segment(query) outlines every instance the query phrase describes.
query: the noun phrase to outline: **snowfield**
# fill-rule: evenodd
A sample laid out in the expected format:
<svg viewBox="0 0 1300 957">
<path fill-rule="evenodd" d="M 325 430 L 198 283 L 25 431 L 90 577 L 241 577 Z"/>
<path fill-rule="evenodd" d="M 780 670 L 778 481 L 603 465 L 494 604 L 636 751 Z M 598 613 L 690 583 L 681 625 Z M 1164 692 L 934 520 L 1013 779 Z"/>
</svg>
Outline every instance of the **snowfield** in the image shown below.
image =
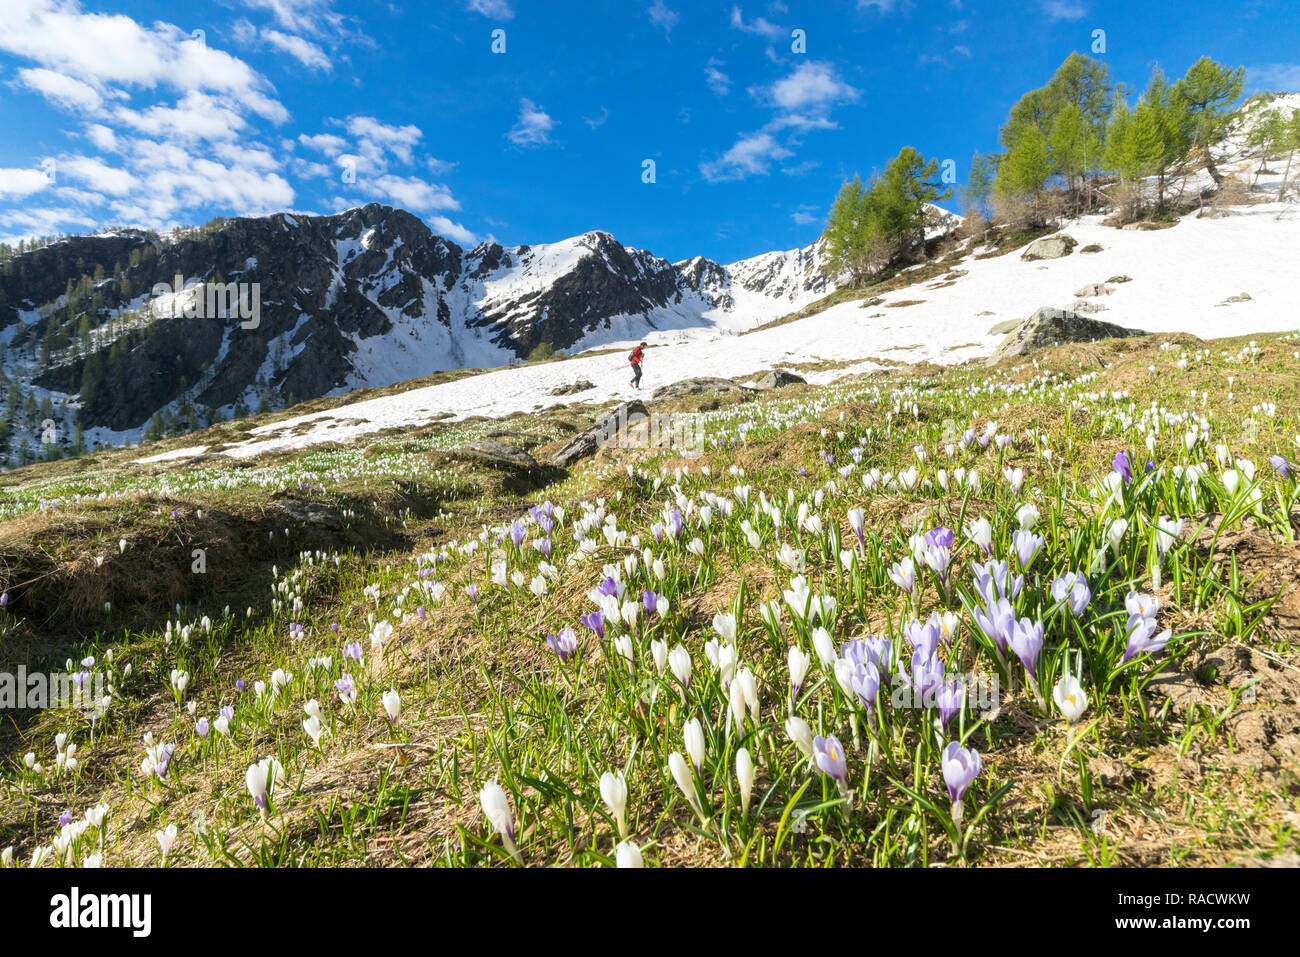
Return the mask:
<svg viewBox="0 0 1300 957">
<path fill-rule="evenodd" d="M 1093 318 L 1151 332 L 1184 332 L 1203 338 L 1292 330 L 1300 327 L 1300 210 L 1293 204 L 1264 204 L 1236 209 L 1224 218 L 1185 218 L 1173 228 L 1155 231 L 1123 230 L 1101 225 L 1101 217 L 1084 217 L 1063 229 L 1080 244 L 1072 255 L 1058 260 L 1022 262 L 1019 251 L 984 260 L 968 257 L 953 267 L 968 273 L 942 289 L 935 280 L 883 294 L 883 304 L 865 309 L 860 302 L 845 302 L 811 317 L 743 335 L 731 329 L 642 332 L 648 344 L 641 396 L 664 384 L 695 376 L 742 377 L 771 367 L 835 363 L 835 368 L 803 372 L 809 382 L 824 383 L 898 362 L 959 363 L 990 354 L 1003 337 L 989 333 L 991 326 L 1009 319 L 1024 319 L 1041 306 L 1071 308 L 1081 287 L 1125 274 L 1133 281 L 1113 286 L 1113 294 L 1092 300 L 1107 307 Z M 626 358 L 635 339 L 612 343 L 613 353 L 542 364 L 504 368 L 462 380 L 412 390 L 282 421 L 250 431 L 248 440 L 223 452 L 241 458 L 328 442 L 351 442 L 381 430 L 417 426 L 439 417 L 499 416 L 542 408 L 562 401 L 599 402 L 632 398 Z M 562 399 L 550 394 L 555 388 L 585 379 L 597 387 Z M 1104 251 L 1085 255 L 1077 249 L 1098 244 Z M 1250 300 L 1223 304 L 1243 292 Z"/>
</svg>

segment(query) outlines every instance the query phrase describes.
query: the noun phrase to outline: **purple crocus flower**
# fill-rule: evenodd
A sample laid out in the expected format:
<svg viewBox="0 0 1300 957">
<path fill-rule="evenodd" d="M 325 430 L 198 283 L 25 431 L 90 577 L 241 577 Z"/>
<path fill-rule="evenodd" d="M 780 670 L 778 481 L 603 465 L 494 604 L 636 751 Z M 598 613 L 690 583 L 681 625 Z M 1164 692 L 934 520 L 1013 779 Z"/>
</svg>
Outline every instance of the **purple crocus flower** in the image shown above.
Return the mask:
<svg viewBox="0 0 1300 957">
<path fill-rule="evenodd" d="M 0 594 L 0 609 L 6 608 L 9 601 L 9 596 L 7 592 L 3 592 L 5 593 Z"/>
<path fill-rule="evenodd" d="M 951 801 L 955 804 L 961 800 L 970 786 L 979 775 L 982 765 L 979 753 L 974 749 L 962 748 L 958 742 L 954 741 L 947 746 L 942 756 L 941 763 L 942 773 Z"/>
<path fill-rule="evenodd" d="M 427 612 L 423 606 L 419 606 L 416 610 L 416 613 L 421 622 L 427 622 L 428 618 Z"/>
<path fill-rule="evenodd" d="M 826 774 L 842 784 L 847 781 L 847 770 L 846 757 L 843 746 L 835 735 L 823 736 L 818 735 L 813 740 L 814 759 L 819 769 Z"/>
<path fill-rule="evenodd" d="M 65 826 L 72 823 L 73 818 L 72 811 L 65 809 L 60 815 L 58 819 L 59 826 Z"/>
<path fill-rule="evenodd" d="M 995 643 L 1000 652 L 1005 653 L 1015 622 L 1015 611 L 1006 599 L 1000 599 L 988 606 L 986 613 L 977 607 L 972 613 L 977 625 L 986 636 Z"/>
<path fill-rule="evenodd" d="M 1031 677 L 1036 677 L 1036 666 L 1044 643 L 1044 628 L 1041 622 L 1032 621 L 1028 618 L 1021 618 L 1013 627 L 1007 644 L 1017 656 Z"/>
<path fill-rule="evenodd" d="M 1139 618 L 1131 624 L 1125 652 L 1121 660 L 1121 664 L 1126 663 L 1139 654 L 1146 652 L 1154 653 L 1163 649 L 1172 636 L 1171 630 L 1167 629 L 1157 635 L 1154 633 L 1157 625 L 1153 618 Z"/>
<path fill-rule="evenodd" d="M 1011 576 L 1008 563 L 1004 561 L 992 561 L 985 565 L 973 562 L 972 567 L 974 572 L 976 590 L 987 606 L 1001 598 L 1005 598 L 1014 601 L 1019 595 L 1024 583 L 1024 575 Z"/>
<path fill-rule="evenodd" d="M 612 577 L 608 577 L 598 585 L 596 590 L 602 595 L 607 596 L 618 596 L 619 590 L 617 581 Z"/>
<path fill-rule="evenodd" d="M 160 760 L 154 765 L 154 771 L 156 775 L 160 780 L 165 779 L 174 751 L 175 746 L 173 742 L 162 746 L 158 753 Z"/>
<path fill-rule="evenodd" d="M 229 722 L 229 721 L 233 720 L 235 711 L 232 705 L 227 705 L 222 707 L 219 713 Z"/>
<path fill-rule="evenodd" d="M 596 634 L 600 640 L 605 640 L 605 618 L 603 610 L 597 610 L 587 615 L 581 616 L 580 623 L 587 627 Z"/>
<path fill-rule="evenodd" d="M 653 614 L 657 612 L 658 602 L 658 597 L 654 591 L 648 589 L 643 591 L 642 602 L 644 608 L 648 614 Z"/>
<path fill-rule="evenodd" d="M 1144 467 L 1144 474 L 1148 474 L 1156 470 L 1157 466 L 1153 460 L 1148 460 Z"/>
<path fill-rule="evenodd" d="M 238 679 L 235 684 L 236 690 L 239 692 L 243 692 L 246 688 L 246 682 L 242 679 Z"/>
<path fill-rule="evenodd" d="M 1280 474 L 1284 478 L 1290 479 L 1293 475 L 1294 465 L 1281 455 L 1274 454 L 1269 456 L 1269 461 Z"/>
<path fill-rule="evenodd" d="M 868 710 L 875 706 L 880 686 L 880 671 L 876 664 L 870 657 L 870 650 L 864 640 L 855 640 L 844 643 L 842 660 L 848 664 L 847 674 L 843 675 L 843 681 Z"/>
<path fill-rule="evenodd" d="M 576 653 L 578 644 L 576 635 L 572 629 L 567 627 L 558 634 L 547 634 L 546 642 L 559 657 L 562 663 L 567 663 Z"/>
<path fill-rule="evenodd" d="M 1113 460 L 1112 465 L 1114 471 L 1120 473 L 1125 483 L 1131 482 L 1133 478 L 1133 473 L 1129 458 L 1126 451 L 1121 450 L 1117 452 Z"/>
<path fill-rule="evenodd" d="M 670 521 L 672 528 L 672 533 L 674 538 L 680 533 L 683 527 L 683 517 L 681 511 L 677 509 L 673 509 L 670 513 Z"/>
<path fill-rule="evenodd" d="M 944 665 L 936 655 L 927 655 L 918 652 L 912 657 L 910 678 L 905 678 L 912 687 L 916 695 L 916 703 L 924 707 L 934 705 L 937 692 L 942 686 L 945 675 Z"/>
<path fill-rule="evenodd" d="M 936 704 L 939 710 L 941 725 L 945 726 L 961 711 L 964 697 L 961 681 L 945 682 L 939 689 L 936 698 Z"/>
<path fill-rule="evenodd" d="M 200 719 L 196 722 L 195 731 L 201 739 L 206 739 L 210 730 L 209 720 L 205 717 Z"/>
<path fill-rule="evenodd" d="M 547 514 L 544 513 L 538 516 L 537 521 L 540 528 L 548 535 L 549 535 L 554 525 L 553 519 Z"/>
<path fill-rule="evenodd" d="M 360 642 L 352 642 L 344 648 L 344 657 L 349 658 L 358 663 L 362 662 L 364 652 Z"/>
<path fill-rule="evenodd" d="M 939 526 L 927 532 L 924 537 L 926 544 L 933 547 L 940 547 L 946 549 L 951 550 L 955 541 L 955 536 L 952 530 L 943 526 Z"/>
<path fill-rule="evenodd" d="M 517 548 L 521 545 L 526 535 L 526 525 L 521 521 L 515 521 L 510 527 L 509 531 L 512 542 Z"/>
<path fill-rule="evenodd" d="M 339 622 L 335 621 L 330 624 L 331 631 L 337 635 L 340 631 L 340 626 Z"/>
<path fill-rule="evenodd" d="M 664 528 L 663 524 L 657 522 L 652 524 L 650 528 L 656 543 L 662 543 Z"/>
<path fill-rule="evenodd" d="M 928 658 L 935 654 L 942 636 L 942 627 L 937 615 L 932 615 L 924 625 L 915 620 L 909 622 L 905 627 L 905 634 L 914 651 L 914 654 L 922 654 Z"/>
<path fill-rule="evenodd" d="M 355 701 L 356 691 L 354 680 L 350 674 L 345 673 L 335 683 L 335 688 L 341 700 L 347 703 L 351 703 Z"/>
<path fill-rule="evenodd" d="M 465 593 L 472 603 L 476 604 L 479 590 L 477 584 L 471 584 L 465 587 Z"/>
<path fill-rule="evenodd" d="M 1084 576 L 1080 573 L 1070 572 L 1053 581 L 1051 585 L 1051 592 L 1055 601 L 1067 601 L 1068 605 L 1073 616 L 1079 618 L 1090 604 L 1092 594 Z"/>
<path fill-rule="evenodd" d="M 1014 532 L 1012 536 L 1012 545 L 1016 552 L 1022 570 L 1027 571 L 1039 551 L 1045 543 L 1044 538 L 1029 531 L 1021 529 Z"/>
</svg>

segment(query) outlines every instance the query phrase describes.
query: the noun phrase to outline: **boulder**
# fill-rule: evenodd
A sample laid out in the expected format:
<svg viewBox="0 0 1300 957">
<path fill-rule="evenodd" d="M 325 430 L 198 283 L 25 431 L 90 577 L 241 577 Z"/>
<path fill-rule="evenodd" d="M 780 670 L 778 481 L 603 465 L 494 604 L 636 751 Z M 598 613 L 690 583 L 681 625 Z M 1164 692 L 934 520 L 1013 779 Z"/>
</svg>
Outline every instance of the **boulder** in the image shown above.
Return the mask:
<svg viewBox="0 0 1300 957">
<path fill-rule="evenodd" d="M 1076 240 L 1065 233 L 1052 236 L 1040 238 L 1029 244 L 1022 254 L 1021 259 L 1025 261 L 1034 261 L 1060 258 L 1070 255 L 1074 248 L 1078 245 Z"/>
<path fill-rule="evenodd" d="M 274 501 L 274 506 L 288 514 L 293 519 L 303 524 L 332 529 L 342 528 L 343 523 L 342 516 L 334 510 L 322 504 L 288 499 Z"/>
<path fill-rule="evenodd" d="M 551 390 L 549 394 L 555 396 L 560 396 L 571 395 L 591 390 L 596 388 L 595 384 L 587 380 L 581 380 L 567 385 L 563 385 Z"/>
<path fill-rule="evenodd" d="M 1006 337 L 986 363 L 989 367 L 1006 358 L 1026 355 L 1035 351 L 1069 343 L 1145 335 L 1144 331 L 1131 329 L 1089 318 L 1071 311 L 1045 307 L 1039 309 Z"/>
<path fill-rule="evenodd" d="M 1096 297 L 1105 295 L 1109 295 L 1114 291 L 1106 283 L 1091 283 L 1077 290 L 1074 294 L 1077 298 L 1083 298 Z"/>
<path fill-rule="evenodd" d="M 1103 303 L 1087 299 L 1079 299 L 1071 305 L 1070 310 L 1077 313 L 1086 314 L 1097 313 L 1103 311 L 1107 311 L 1108 307 Z"/>
<path fill-rule="evenodd" d="M 801 376 L 784 370 L 774 369 L 765 373 L 752 382 L 752 387 L 761 390 L 775 389 L 798 384 L 806 384 L 806 380 Z"/>
<path fill-rule="evenodd" d="M 1109 278 L 1107 282 L 1111 284 L 1121 284 L 1131 282 L 1132 278 L 1126 275 L 1117 275 Z"/>
<path fill-rule="evenodd" d="M 649 418 L 649 414 L 644 404 L 639 400 L 632 400 L 620 404 L 589 428 L 577 435 L 551 457 L 551 464 L 563 468 L 595 453 L 600 447 L 617 443 L 620 432 L 625 432 L 628 427 Z"/>
<path fill-rule="evenodd" d="M 1022 320 L 1014 319 L 1000 322 L 990 328 L 988 334 L 993 335 L 1005 334 L 1011 332 L 1021 324 Z"/>
<path fill-rule="evenodd" d="M 653 401 L 671 399 L 716 392 L 750 392 L 751 390 L 729 379 L 709 377 L 698 377 L 680 380 L 657 389 L 653 395 Z"/>
<path fill-rule="evenodd" d="M 529 453 L 515 446 L 507 444 L 496 439 L 484 438 L 460 446 L 452 450 L 449 455 L 454 458 L 463 459 L 493 468 L 515 473 L 534 479 L 540 477 L 541 467 Z"/>
</svg>

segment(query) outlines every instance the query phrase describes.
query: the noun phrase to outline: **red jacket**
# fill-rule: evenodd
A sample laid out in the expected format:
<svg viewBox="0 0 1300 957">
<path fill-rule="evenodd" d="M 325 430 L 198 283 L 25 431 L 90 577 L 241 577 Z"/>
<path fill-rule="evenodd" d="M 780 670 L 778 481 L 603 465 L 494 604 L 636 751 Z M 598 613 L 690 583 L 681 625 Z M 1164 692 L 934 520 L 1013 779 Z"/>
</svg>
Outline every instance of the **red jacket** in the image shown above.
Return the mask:
<svg viewBox="0 0 1300 957">
<path fill-rule="evenodd" d="M 631 357 L 630 364 L 634 365 L 638 365 L 641 363 L 643 356 L 643 349 L 639 346 L 634 349 Z"/>
</svg>

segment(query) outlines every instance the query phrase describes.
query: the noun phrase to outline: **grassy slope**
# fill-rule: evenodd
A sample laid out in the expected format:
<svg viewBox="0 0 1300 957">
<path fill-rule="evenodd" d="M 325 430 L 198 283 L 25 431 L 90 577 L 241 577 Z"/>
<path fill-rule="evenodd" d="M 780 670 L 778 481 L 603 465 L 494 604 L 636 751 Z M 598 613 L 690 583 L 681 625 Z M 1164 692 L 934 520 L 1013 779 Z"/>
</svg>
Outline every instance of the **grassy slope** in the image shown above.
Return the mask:
<svg viewBox="0 0 1300 957">
<path fill-rule="evenodd" d="M 981 803 L 1010 786 L 971 830 L 963 858 L 974 864 L 1213 864 L 1269 857 L 1294 846 L 1299 718 L 1295 639 L 1300 620 L 1294 523 L 1282 518 L 1268 453 L 1300 457 L 1299 344 L 1263 336 L 1253 357 L 1242 339 L 1211 343 L 1167 336 L 1066 348 L 988 377 L 980 367 L 880 375 L 700 414 L 713 447 L 701 457 L 606 451 L 550 487 L 519 497 L 488 474 L 435 454 L 487 425 L 439 427 L 354 450 L 323 450 L 242 467 L 124 469 L 118 457 L 0 491 L 10 516 L 0 529 L 0 578 L 12 595 L 3 623 L 4 666 L 113 654 L 114 703 L 93 728 L 74 712 L 17 713 L 6 732 L 0 839 L 25 857 L 58 833 L 58 813 L 108 802 L 104 863 L 156 864 L 155 830 L 178 825 L 173 864 L 478 864 L 509 859 L 478 808 L 477 790 L 493 776 L 509 791 L 528 863 L 593 864 L 611 860 L 614 826 L 596 785 L 602 771 L 627 768 L 631 833 L 651 864 L 929 864 L 960 861 L 947 837 L 938 752 L 958 727 L 938 736 L 921 712 L 890 708 L 871 763 L 866 717 L 813 663 L 796 708 L 815 728 L 845 741 L 854 804 L 847 810 L 827 777 L 811 771 L 786 736 L 788 643 L 809 643 L 785 611 L 782 635 L 770 636 L 756 608 L 789 586 L 770 519 L 738 503 L 738 484 L 783 506 L 781 541 L 806 548 L 809 580 L 839 600 L 835 639 L 897 631 L 909 604 L 885 574 L 917 522 L 957 528 L 954 582 L 968 592 L 973 551 L 960 527 L 975 514 L 991 519 L 1004 553 L 1021 503 L 1033 500 L 1048 542 L 1030 572 L 1019 613 L 1047 615 L 1046 695 L 1067 651 L 1083 653 L 1090 708 L 1070 753 L 1063 721 L 1037 710 L 1015 663 L 993 720 L 961 719 L 985 766 L 966 800 L 968 825 Z M 1055 575 L 1087 565 L 1104 530 L 1089 488 L 1121 446 L 1145 454 L 1136 420 L 1151 403 L 1211 417 L 1211 439 L 1188 456 L 1181 426 L 1163 425 L 1152 458 L 1164 466 L 1127 505 L 1133 526 L 1117 561 L 1089 576 L 1095 602 L 1078 633 L 1044 592 Z M 672 598 L 668 617 L 639 626 L 633 669 L 578 624 L 604 566 L 639 553 L 631 538 L 611 546 L 595 521 L 596 550 L 581 554 L 572 534 L 585 502 L 602 507 L 666 565 L 663 578 L 634 562 L 628 594 L 652 587 Z M 1146 516 L 1182 515 L 1184 537 L 1164 561 L 1161 626 L 1175 629 L 1168 652 L 1111 676 L 1125 595 L 1134 582 L 1148 589 Z M 758 678 L 760 709 L 737 730 L 704 649 L 714 614 L 739 609 L 739 657 Z M 1196 529 L 1231 507 L 1213 462 L 1216 441 L 1257 462 L 1266 493 L 1260 516 L 1228 520 L 1214 542 Z M 568 510 L 552 537 L 555 576 L 540 599 L 528 589 L 542 555 L 497 544 L 497 530 L 546 499 Z M 709 747 L 700 782 L 710 821 L 696 821 L 665 768 L 689 716 L 701 719 Z M 673 485 L 698 507 L 707 493 L 733 500 L 733 519 L 700 525 L 697 507 L 679 543 L 654 544 L 651 527 L 674 502 Z M 958 598 L 949 605 L 962 619 L 949 666 L 992 675 L 998 665 Z M 267 820 L 260 820 L 243 782 L 248 765 L 272 754 L 287 769 Z M 686 702 L 652 665 L 651 640 L 687 648 L 695 670 Z M 1002 455 L 974 444 L 947 463 L 944 445 L 992 419 L 1017 441 Z M 504 426 L 553 444 L 582 422 L 555 414 L 515 417 Z M 854 575 L 842 574 L 836 551 L 852 545 L 846 510 L 866 508 L 868 536 Z M 165 781 L 147 780 L 140 771 L 144 735 L 176 747 Z M 914 463 L 931 486 L 864 490 L 864 470 L 901 471 Z M 751 807 L 742 815 L 732 767 L 742 743 L 759 766 Z M 542 637 L 570 625 L 583 641 L 578 663 L 561 666 Z M 937 468 L 980 470 L 979 494 L 939 490 Z M 318 699 L 329 733 L 314 750 L 300 726 L 304 701 Z M 231 737 L 197 738 L 193 723 L 234 703 Z M 296 520 L 275 501 L 321 502 L 335 513 L 327 524 Z M 1172 470 L 1194 459 L 1212 463 L 1194 502 Z M 56 732 L 78 745 L 76 770 L 55 776 Z M 257 701 L 253 686 L 280 667 L 294 675 L 280 694 Z M 491 584 L 492 555 L 523 571 L 524 587 Z M 340 704 L 332 684 L 347 669 L 360 689 L 355 709 Z M 192 718 L 167 687 L 175 668 L 188 672 Z M 395 729 L 383 716 L 380 696 L 397 688 L 404 711 Z M 794 527 L 801 501 L 825 523 L 821 535 Z M 397 622 L 382 652 L 371 648 L 373 622 Z M 922 619 L 944 604 L 932 583 L 918 599 Z M 41 512 L 39 500 L 114 493 Z M 845 479 L 837 472 L 863 438 L 862 463 Z M 208 548 L 206 575 L 190 572 L 192 547 Z M 1026 470 L 1020 494 L 1001 477 L 1001 466 Z M 365 664 L 344 663 L 343 646 L 360 641 Z M 38 779 L 21 764 L 27 750 L 50 771 Z M 762 537 L 752 549 L 737 524 L 744 516 Z M 697 534 L 707 544 L 704 561 L 684 547 Z M 434 579 L 448 589 L 440 600 L 419 585 Z M 72 855 L 95 850 L 92 830 Z M 485 545 L 463 550 L 487 526 Z"/>
</svg>

